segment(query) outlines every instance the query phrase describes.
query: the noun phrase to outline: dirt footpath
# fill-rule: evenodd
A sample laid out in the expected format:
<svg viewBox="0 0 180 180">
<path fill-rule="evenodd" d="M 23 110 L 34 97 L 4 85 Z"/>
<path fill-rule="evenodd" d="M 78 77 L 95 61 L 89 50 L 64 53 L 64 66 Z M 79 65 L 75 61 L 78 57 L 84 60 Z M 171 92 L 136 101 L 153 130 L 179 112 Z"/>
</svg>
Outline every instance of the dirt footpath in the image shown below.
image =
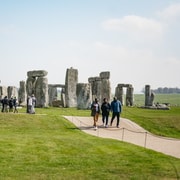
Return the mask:
<svg viewBox="0 0 180 180">
<path fill-rule="evenodd" d="M 154 135 L 150 133 L 135 123 L 127 119 L 123 118 L 120 119 L 120 128 L 116 128 L 116 120 L 114 120 L 114 124 L 110 127 L 106 128 L 102 125 L 102 121 L 103 120 L 99 119 L 99 125 L 97 130 L 96 130 L 92 127 L 93 123 L 92 117 L 86 117 L 68 116 L 64 116 L 66 119 L 73 123 L 77 127 L 83 131 L 89 134 L 100 137 L 106 138 L 110 138 L 119 140 L 127 142 L 144 147 L 150 149 L 175 157 L 180 158 L 180 139 L 166 138 Z"/>
</svg>

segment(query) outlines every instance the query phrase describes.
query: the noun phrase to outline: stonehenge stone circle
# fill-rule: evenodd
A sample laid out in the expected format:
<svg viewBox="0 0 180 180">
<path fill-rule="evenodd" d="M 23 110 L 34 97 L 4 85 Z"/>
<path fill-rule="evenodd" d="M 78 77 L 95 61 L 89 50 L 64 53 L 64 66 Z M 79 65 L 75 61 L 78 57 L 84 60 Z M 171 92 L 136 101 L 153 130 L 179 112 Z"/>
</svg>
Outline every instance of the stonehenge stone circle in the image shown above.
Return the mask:
<svg viewBox="0 0 180 180">
<path fill-rule="evenodd" d="M 99 100 L 100 104 L 102 103 L 104 98 L 107 98 L 110 102 L 112 99 L 111 94 L 110 71 L 99 72 L 99 76 L 89 77 L 88 79 L 88 83 L 78 83 L 78 70 L 71 67 L 66 70 L 65 83 L 63 84 L 48 84 L 48 77 L 47 79 L 48 72 L 44 70 L 35 70 L 27 72 L 27 77 L 26 81 L 20 81 L 20 86 L 18 90 L 16 87 L 9 86 L 8 88 L 0 86 L 0 96 L 1 100 L 6 95 L 10 98 L 12 95 L 17 96 L 18 100 L 22 106 L 27 106 L 27 96 L 35 95 L 37 102 L 35 107 L 46 107 L 50 106 L 63 107 L 76 107 L 79 109 L 85 109 L 89 108 L 92 101 L 96 98 Z M 115 95 L 124 105 L 123 88 L 127 88 L 126 91 L 126 99 L 125 106 L 133 106 L 134 99 L 133 94 L 134 89 L 131 84 L 118 84 L 115 90 Z M 148 85 L 145 92 L 146 96 L 145 104 L 149 105 L 153 104 L 154 94 L 150 93 L 150 88 Z M 57 94 L 57 88 L 62 90 L 58 90 L 60 94 Z M 60 100 L 56 99 L 60 97 Z"/>
</svg>

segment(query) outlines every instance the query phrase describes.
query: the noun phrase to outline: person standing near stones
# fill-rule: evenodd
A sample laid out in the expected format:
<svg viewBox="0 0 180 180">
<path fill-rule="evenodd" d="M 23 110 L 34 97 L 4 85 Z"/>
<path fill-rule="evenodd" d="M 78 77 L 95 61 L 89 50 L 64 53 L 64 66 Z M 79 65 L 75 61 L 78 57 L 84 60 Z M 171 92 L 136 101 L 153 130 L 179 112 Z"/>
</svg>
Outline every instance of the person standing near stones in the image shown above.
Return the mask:
<svg viewBox="0 0 180 180">
<path fill-rule="evenodd" d="M 9 100 L 9 112 L 13 112 L 13 96 L 11 96 L 11 98 Z"/>
<path fill-rule="evenodd" d="M 116 99 L 118 98 L 116 97 L 114 97 L 112 103 L 111 101 L 111 106 L 112 116 L 110 125 L 112 126 L 113 121 L 115 118 L 116 116 L 117 118 L 117 122 L 116 127 L 119 128 L 120 116 L 120 115 L 122 111 L 122 105 L 120 101 Z"/>
<path fill-rule="evenodd" d="M 108 123 L 109 113 L 111 109 L 111 105 L 110 104 L 107 100 L 107 98 L 105 98 L 104 97 L 103 102 L 101 106 L 102 116 L 103 125 L 107 128 L 108 127 Z"/>
<path fill-rule="evenodd" d="M 100 111 L 100 106 L 97 98 L 96 97 L 91 106 L 91 116 L 93 116 L 93 119 L 94 123 L 93 125 L 96 131 L 97 128 L 97 122 L 99 117 Z"/>
<path fill-rule="evenodd" d="M 31 112 L 33 114 L 35 114 L 35 110 L 36 102 L 36 96 L 35 98 L 34 94 L 32 94 L 31 99 L 32 99 L 32 103 Z"/>
<path fill-rule="evenodd" d="M 6 95 L 2 101 L 2 112 L 6 112 L 7 114 L 8 111 L 9 101 L 7 96 Z"/>
<path fill-rule="evenodd" d="M 32 105 L 32 100 L 31 96 L 28 96 L 27 101 L 27 113 L 31 113 Z"/>
<path fill-rule="evenodd" d="M 18 101 L 16 97 L 14 97 L 13 102 L 14 109 L 14 113 L 17 112 L 18 113 L 17 107 L 18 105 Z"/>
</svg>

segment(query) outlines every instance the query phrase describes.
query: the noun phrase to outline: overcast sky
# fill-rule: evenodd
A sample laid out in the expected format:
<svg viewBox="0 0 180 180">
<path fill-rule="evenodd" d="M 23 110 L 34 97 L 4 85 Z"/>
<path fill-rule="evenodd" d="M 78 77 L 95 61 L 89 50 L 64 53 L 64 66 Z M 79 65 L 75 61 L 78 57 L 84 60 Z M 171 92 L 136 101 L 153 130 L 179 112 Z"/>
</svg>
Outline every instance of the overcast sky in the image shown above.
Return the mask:
<svg viewBox="0 0 180 180">
<path fill-rule="evenodd" d="M 180 87 L 180 0 L 0 0 L 0 74 L 1 86 L 15 86 L 19 87 L 19 81 L 27 79 L 27 71 L 38 70 L 44 70 L 48 71 L 47 79 L 49 84 L 65 84 L 65 79 L 66 69 L 72 67 L 78 70 L 78 75 L 79 83 L 87 83 L 89 77 L 99 76 L 99 72 L 110 71 L 110 79 L 113 93 L 117 84 L 121 83 L 132 84 L 135 92 L 141 91 L 147 83 L 154 89 L 160 87 Z"/>
</svg>

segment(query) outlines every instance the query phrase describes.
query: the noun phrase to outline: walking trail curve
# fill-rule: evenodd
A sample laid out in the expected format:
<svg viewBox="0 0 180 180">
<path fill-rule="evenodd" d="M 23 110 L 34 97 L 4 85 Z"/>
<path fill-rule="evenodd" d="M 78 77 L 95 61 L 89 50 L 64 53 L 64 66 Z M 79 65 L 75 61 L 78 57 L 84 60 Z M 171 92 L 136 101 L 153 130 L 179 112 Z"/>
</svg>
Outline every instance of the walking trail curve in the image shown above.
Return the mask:
<svg viewBox="0 0 180 180">
<path fill-rule="evenodd" d="M 120 119 L 120 128 L 116 128 L 116 121 L 115 120 L 111 127 L 106 128 L 102 125 L 99 125 L 99 126 L 97 130 L 94 129 L 92 125 L 93 123 L 92 117 L 86 117 L 68 116 L 64 116 L 65 118 L 71 122 L 77 127 L 86 133 L 96 136 L 100 137 L 107 138 L 115 139 L 127 142 L 140 146 L 157 151 L 163 153 L 167 155 L 173 156 L 177 158 L 180 158 L 180 139 L 168 138 L 157 136 L 152 134 L 141 127 L 135 123 L 127 119 L 123 118 Z M 99 124 L 103 121 L 99 120 Z"/>
</svg>

